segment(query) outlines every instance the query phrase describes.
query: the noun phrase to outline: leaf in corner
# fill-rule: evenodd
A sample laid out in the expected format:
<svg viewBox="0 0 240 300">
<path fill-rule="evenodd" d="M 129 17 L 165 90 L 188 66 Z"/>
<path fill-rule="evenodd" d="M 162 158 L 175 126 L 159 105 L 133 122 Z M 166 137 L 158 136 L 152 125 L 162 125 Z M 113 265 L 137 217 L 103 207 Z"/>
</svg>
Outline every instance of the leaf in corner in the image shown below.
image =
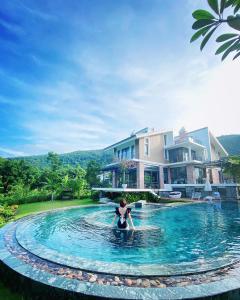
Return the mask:
<svg viewBox="0 0 240 300">
<path fill-rule="evenodd" d="M 236 40 L 237 39 L 232 39 L 234 40 L 231 40 L 227 42 L 226 42 L 219 47 L 216 52 L 215 55 L 217 55 L 223 52 L 231 46 Z"/>
<path fill-rule="evenodd" d="M 209 5 L 215 13 L 219 15 L 219 11 L 218 0 L 208 0 L 208 3 Z"/>
<path fill-rule="evenodd" d="M 223 13 L 224 10 L 226 5 L 226 0 L 221 0 L 220 5 L 220 13 Z"/>
<path fill-rule="evenodd" d="M 240 56 L 240 51 L 233 57 L 233 61 L 234 60 L 238 57 Z"/>
<path fill-rule="evenodd" d="M 238 4 L 237 4 L 234 10 L 234 14 L 236 14 L 240 9 L 240 3 Z"/>
<path fill-rule="evenodd" d="M 217 28 L 217 26 L 209 32 L 204 38 L 201 44 L 200 49 L 203 50 L 203 49 L 210 38 L 214 32 Z"/>
<path fill-rule="evenodd" d="M 234 37 L 237 37 L 238 35 L 239 34 L 229 33 L 228 34 L 224 34 L 220 36 L 216 39 L 216 42 L 222 42 L 226 40 L 230 39 Z"/>
<path fill-rule="evenodd" d="M 235 16 L 229 16 L 227 19 L 227 21 L 229 25 L 230 26 L 235 29 L 239 31 L 240 31 L 240 15 L 236 15 L 238 16 L 233 17 Z"/>
<path fill-rule="evenodd" d="M 215 19 L 215 17 L 209 12 L 205 10 L 197 10 L 195 11 L 194 11 L 192 15 L 196 20 L 205 19 Z"/>
<path fill-rule="evenodd" d="M 238 41 L 236 41 L 231 47 L 226 50 L 222 57 L 222 61 L 233 51 L 237 50 L 238 48 Z"/>
<path fill-rule="evenodd" d="M 201 36 L 203 36 L 209 31 L 212 26 L 212 25 L 205 27 L 197 31 L 192 37 L 190 41 L 191 43 L 196 40 Z"/>
<path fill-rule="evenodd" d="M 197 20 L 197 21 L 193 23 L 192 28 L 192 29 L 196 30 L 211 24 L 214 24 L 215 22 L 214 20 L 204 19 L 200 19 L 202 20 Z"/>
</svg>

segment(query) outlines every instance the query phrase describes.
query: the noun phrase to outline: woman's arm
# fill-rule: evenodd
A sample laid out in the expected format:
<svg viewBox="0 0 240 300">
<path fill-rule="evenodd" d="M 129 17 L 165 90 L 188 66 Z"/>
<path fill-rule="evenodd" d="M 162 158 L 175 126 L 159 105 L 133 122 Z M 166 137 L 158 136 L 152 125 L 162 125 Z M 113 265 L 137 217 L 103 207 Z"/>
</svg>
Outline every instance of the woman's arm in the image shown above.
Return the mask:
<svg viewBox="0 0 240 300">
<path fill-rule="evenodd" d="M 129 219 L 130 220 L 132 229 L 135 230 L 135 229 L 132 218 L 130 213 L 128 213 Z"/>
<path fill-rule="evenodd" d="M 113 226 L 117 216 L 115 213 L 113 220 L 111 224 L 111 226 Z"/>
</svg>

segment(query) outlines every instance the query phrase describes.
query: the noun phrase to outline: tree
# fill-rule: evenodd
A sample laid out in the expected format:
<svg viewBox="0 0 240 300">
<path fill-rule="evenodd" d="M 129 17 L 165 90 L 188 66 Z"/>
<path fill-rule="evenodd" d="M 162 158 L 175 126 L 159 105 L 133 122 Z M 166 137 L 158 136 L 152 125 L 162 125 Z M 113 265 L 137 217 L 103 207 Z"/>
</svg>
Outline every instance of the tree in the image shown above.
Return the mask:
<svg viewBox="0 0 240 300">
<path fill-rule="evenodd" d="M 225 164 L 224 169 L 224 173 L 230 175 L 236 182 L 240 182 L 240 156 L 233 156 L 228 159 L 228 160 Z"/>
<path fill-rule="evenodd" d="M 49 151 L 47 158 L 47 160 L 49 164 L 49 168 L 45 170 L 44 176 L 45 178 L 44 182 L 45 188 L 51 192 L 51 200 L 54 200 L 54 195 L 61 187 L 61 182 L 60 169 L 61 165 L 59 157 L 56 153 L 50 152 Z"/>
<path fill-rule="evenodd" d="M 61 165 L 59 155 L 53 152 L 49 152 L 47 157 L 47 161 L 50 166 L 50 168 L 52 171 L 56 171 Z"/>
<path fill-rule="evenodd" d="M 7 159 L 1 159 L 0 164 L 0 171 L 2 191 L 5 195 L 10 191 L 12 187 L 20 183 L 26 186 L 31 187 L 36 181 L 37 176 L 37 172 L 38 172 L 36 168 L 31 166 L 27 163 L 22 160 L 17 160 L 19 161 Z"/>
<path fill-rule="evenodd" d="M 126 182 L 126 172 L 130 169 L 136 167 L 136 163 L 134 161 L 128 160 L 122 160 L 119 165 L 122 175 L 122 183 L 125 184 Z"/>
<path fill-rule="evenodd" d="M 97 161 L 92 160 L 88 162 L 86 172 L 86 178 L 87 182 L 91 188 L 92 187 L 94 186 L 96 187 L 100 185 L 100 180 L 99 175 L 101 170 L 101 166 L 100 165 Z"/>
<path fill-rule="evenodd" d="M 82 168 L 79 166 L 78 166 L 73 170 L 75 171 L 75 175 L 73 179 L 69 180 L 69 187 L 72 188 L 73 191 L 77 198 L 81 198 L 81 196 L 85 195 L 87 188 L 87 183 L 85 178 L 86 176 L 86 171 Z"/>
<path fill-rule="evenodd" d="M 217 50 L 215 55 L 222 54 L 222 60 L 224 60 L 230 53 L 234 53 L 233 60 L 240 56 L 240 14 L 236 14 L 240 11 L 240 0 L 208 0 L 208 4 L 211 8 L 212 12 L 200 9 L 194 11 L 192 15 L 195 20 L 192 27 L 196 32 L 191 39 L 191 43 L 201 37 L 203 37 L 200 47 L 201 51 L 210 39 L 214 32 L 223 24 L 225 24 L 235 30 L 234 32 L 222 34 L 216 40 L 217 43 L 222 43 L 220 47 Z M 227 9 L 231 9 L 233 13 L 225 17 L 223 16 Z"/>
</svg>

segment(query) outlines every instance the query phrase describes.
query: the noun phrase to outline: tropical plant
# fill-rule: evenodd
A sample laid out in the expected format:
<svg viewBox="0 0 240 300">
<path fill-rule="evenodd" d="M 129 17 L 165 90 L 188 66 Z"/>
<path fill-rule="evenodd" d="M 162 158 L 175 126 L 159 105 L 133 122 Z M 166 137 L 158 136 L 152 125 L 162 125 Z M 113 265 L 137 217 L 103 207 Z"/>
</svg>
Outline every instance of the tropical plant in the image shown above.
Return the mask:
<svg viewBox="0 0 240 300">
<path fill-rule="evenodd" d="M 81 198 L 81 197 L 86 195 L 87 191 L 87 182 L 85 178 L 86 174 L 86 171 L 79 166 L 78 165 L 75 169 L 75 174 L 74 178 L 69 181 L 69 187 L 72 188 L 73 191 L 77 198 Z"/>
<path fill-rule="evenodd" d="M 87 182 L 91 188 L 92 187 L 94 186 L 96 187 L 100 185 L 100 180 L 99 175 L 101 170 L 101 166 L 100 165 L 97 161 L 92 160 L 87 164 L 86 173 L 86 178 Z"/>
<path fill-rule="evenodd" d="M 217 50 L 215 55 L 222 54 L 222 60 L 224 60 L 230 53 L 234 53 L 233 60 L 240 56 L 240 14 L 236 14 L 240 11 L 240 0 L 208 0 L 208 4 L 212 11 L 210 12 L 206 10 L 200 9 L 194 11 L 192 15 L 195 20 L 192 27 L 196 32 L 191 39 L 191 43 L 201 37 L 203 37 L 200 47 L 201 51 L 203 49 L 214 33 L 222 24 L 226 24 L 230 27 L 236 31 L 228 33 L 223 34 L 219 36 L 216 40 L 217 43 L 222 43 Z M 228 13 L 230 8 L 232 10 L 232 14 L 230 14 L 226 17 L 223 16 L 227 9 Z"/>
<path fill-rule="evenodd" d="M 224 173 L 231 176 L 236 182 L 240 183 L 240 156 L 231 156 L 224 165 Z"/>
<path fill-rule="evenodd" d="M 119 165 L 122 175 L 122 183 L 125 184 L 126 182 L 126 174 L 127 170 L 131 169 L 132 168 L 136 167 L 136 163 L 134 161 L 128 160 L 122 160 Z"/>
</svg>

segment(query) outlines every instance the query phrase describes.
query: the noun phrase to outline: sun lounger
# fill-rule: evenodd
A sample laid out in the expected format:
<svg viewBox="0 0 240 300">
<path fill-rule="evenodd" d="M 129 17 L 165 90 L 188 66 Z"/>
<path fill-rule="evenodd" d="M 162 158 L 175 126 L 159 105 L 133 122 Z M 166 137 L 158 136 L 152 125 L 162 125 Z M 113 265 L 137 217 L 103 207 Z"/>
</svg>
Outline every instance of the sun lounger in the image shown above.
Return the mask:
<svg viewBox="0 0 240 300">
<path fill-rule="evenodd" d="M 195 192 L 193 193 L 192 194 L 192 198 L 190 199 L 195 200 L 200 200 L 202 195 L 201 196 L 201 192 Z"/>
</svg>

